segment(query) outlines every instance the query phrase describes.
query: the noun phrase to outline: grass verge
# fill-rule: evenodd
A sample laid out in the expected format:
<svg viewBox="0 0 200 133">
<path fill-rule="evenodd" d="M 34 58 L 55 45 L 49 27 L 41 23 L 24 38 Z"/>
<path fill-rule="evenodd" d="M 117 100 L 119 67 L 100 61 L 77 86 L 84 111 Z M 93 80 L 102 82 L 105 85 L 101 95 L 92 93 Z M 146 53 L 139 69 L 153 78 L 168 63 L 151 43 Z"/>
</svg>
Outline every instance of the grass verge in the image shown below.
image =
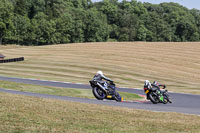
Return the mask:
<svg viewBox="0 0 200 133">
<path fill-rule="evenodd" d="M 200 117 L 198 116 L 181 114 L 175 113 L 166 113 L 145 111 L 125 108 L 102 106 L 92 104 L 88 104 L 72 102 L 56 100 L 48 99 L 37 98 L 10 94 L 4 93 L 0 93 L 0 132 L 13 133 L 42 133 L 47 132 L 49 133 L 54 132 L 77 133 L 109 133 L 139 133 L 137 132 L 146 133 L 160 133 L 158 132 L 167 133 L 200 133 Z"/>
<path fill-rule="evenodd" d="M 78 97 L 83 98 L 87 98 L 94 99 L 94 97 L 91 89 L 81 89 L 69 88 L 51 87 L 36 85 L 34 85 L 19 83 L 4 81 L 0 81 L 0 88 L 8 89 L 19 90 L 17 91 L 31 92 L 43 94 L 48 94 L 62 96 Z M 142 97 L 136 94 L 124 92 L 120 92 L 119 90 L 120 95 L 125 99 L 123 100 L 137 100 L 142 99 Z"/>
</svg>

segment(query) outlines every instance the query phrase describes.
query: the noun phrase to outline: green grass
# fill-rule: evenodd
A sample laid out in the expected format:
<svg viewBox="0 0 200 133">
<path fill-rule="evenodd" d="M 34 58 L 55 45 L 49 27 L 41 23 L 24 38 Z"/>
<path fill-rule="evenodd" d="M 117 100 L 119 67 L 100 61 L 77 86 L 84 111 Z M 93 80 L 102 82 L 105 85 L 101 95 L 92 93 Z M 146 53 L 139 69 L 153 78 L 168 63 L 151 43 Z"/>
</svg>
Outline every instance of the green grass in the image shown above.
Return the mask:
<svg viewBox="0 0 200 133">
<path fill-rule="evenodd" d="M 5 93 L 0 93 L 0 133 L 56 133 L 54 132 L 63 133 L 93 133 L 200 133 L 200 117 L 195 115 L 187 115 L 176 113 L 166 113 L 146 111 L 139 110 L 133 109 L 103 106 L 92 104 L 88 104 L 72 102 L 56 100 L 39 98 L 30 97 L 18 95 L 9 94 Z"/>
<path fill-rule="evenodd" d="M 21 91 L 27 92 L 31 92 L 43 94 L 48 94 L 62 96 L 78 97 L 83 98 L 87 98 L 94 99 L 94 97 L 91 89 L 87 89 L 69 88 L 51 87 L 37 85 L 33 85 L 27 84 L 19 83 L 4 81 L 0 81 L 0 88 L 16 90 Z M 144 98 L 136 94 L 124 92 L 120 92 L 119 90 L 120 95 L 125 99 L 123 100 L 139 100 Z"/>
</svg>

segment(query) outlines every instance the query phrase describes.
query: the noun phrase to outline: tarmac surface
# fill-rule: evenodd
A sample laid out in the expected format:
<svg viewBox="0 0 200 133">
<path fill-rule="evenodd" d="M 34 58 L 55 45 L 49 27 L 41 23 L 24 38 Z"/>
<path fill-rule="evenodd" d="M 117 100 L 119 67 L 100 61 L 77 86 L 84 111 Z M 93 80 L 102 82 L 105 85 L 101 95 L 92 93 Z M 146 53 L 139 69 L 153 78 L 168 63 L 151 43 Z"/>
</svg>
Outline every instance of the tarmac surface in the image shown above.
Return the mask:
<svg viewBox="0 0 200 133">
<path fill-rule="evenodd" d="M 187 114 L 191 114 L 200 115 L 200 95 L 185 94 L 179 93 L 169 93 L 170 97 L 172 101 L 172 104 L 168 103 L 169 104 L 161 104 L 163 103 L 157 104 L 153 104 L 149 101 L 143 100 L 145 101 L 129 101 L 119 102 L 108 100 L 102 100 L 104 101 L 94 99 L 78 98 L 74 97 L 60 96 L 51 95 L 34 93 L 17 91 L 13 90 L 1 89 L 0 87 L 0 92 L 16 94 L 22 95 L 29 96 L 44 98 L 56 99 L 70 101 L 76 102 L 85 103 L 95 104 L 112 106 L 123 107 L 139 109 L 146 110 L 162 112 L 174 112 Z M 8 81 L 20 83 L 30 84 L 46 86 L 58 87 L 69 88 L 92 89 L 89 85 L 83 84 L 53 81 L 40 80 L 32 79 L 19 78 L 7 77 L 0 76 L 0 80 L 4 81 Z M 141 95 L 145 95 L 142 89 L 124 88 L 118 88 L 118 91 L 120 91 L 139 94 Z"/>
</svg>

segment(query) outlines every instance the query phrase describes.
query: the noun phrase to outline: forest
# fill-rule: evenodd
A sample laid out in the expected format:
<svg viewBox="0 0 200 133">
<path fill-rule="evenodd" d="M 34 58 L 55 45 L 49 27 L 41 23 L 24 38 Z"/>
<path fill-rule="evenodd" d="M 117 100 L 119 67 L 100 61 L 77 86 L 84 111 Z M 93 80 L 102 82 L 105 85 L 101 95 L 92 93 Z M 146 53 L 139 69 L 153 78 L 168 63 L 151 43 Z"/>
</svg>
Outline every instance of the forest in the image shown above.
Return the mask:
<svg viewBox="0 0 200 133">
<path fill-rule="evenodd" d="M 172 42 L 200 41 L 200 10 L 194 9 L 189 10 L 188 8 L 173 2 L 169 3 L 154 4 L 148 3 L 143 3 L 136 0 L 132 0 L 130 1 L 124 0 L 120 2 L 117 0 L 103 0 L 100 2 L 93 2 L 90 0 L 0 0 L 0 44 L 9 44 L 32 45 L 36 46 L 40 45 L 59 44 L 69 43 L 88 42 L 125 41 L 135 41 L 162 42 L 160 41 Z"/>
</svg>

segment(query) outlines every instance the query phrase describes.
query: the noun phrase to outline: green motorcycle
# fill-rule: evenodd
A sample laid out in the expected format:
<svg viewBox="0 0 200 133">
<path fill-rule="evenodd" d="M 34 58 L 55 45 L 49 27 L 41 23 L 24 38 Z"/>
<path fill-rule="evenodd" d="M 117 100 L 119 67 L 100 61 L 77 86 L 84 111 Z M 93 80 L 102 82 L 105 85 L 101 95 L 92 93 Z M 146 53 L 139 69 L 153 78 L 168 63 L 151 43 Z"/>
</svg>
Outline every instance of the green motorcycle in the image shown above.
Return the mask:
<svg viewBox="0 0 200 133">
<path fill-rule="evenodd" d="M 145 94 L 146 92 L 147 100 L 149 100 L 154 104 L 160 103 L 167 104 L 168 102 L 171 103 L 172 103 L 172 102 L 168 94 L 168 92 L 165 88 L 165 90 L 160 90 L 160 88 L 154 87 L 152 87 L 150 82 L 147 80 L 146 82 L 145 80 L 144 89 Z"/>
</svg>

